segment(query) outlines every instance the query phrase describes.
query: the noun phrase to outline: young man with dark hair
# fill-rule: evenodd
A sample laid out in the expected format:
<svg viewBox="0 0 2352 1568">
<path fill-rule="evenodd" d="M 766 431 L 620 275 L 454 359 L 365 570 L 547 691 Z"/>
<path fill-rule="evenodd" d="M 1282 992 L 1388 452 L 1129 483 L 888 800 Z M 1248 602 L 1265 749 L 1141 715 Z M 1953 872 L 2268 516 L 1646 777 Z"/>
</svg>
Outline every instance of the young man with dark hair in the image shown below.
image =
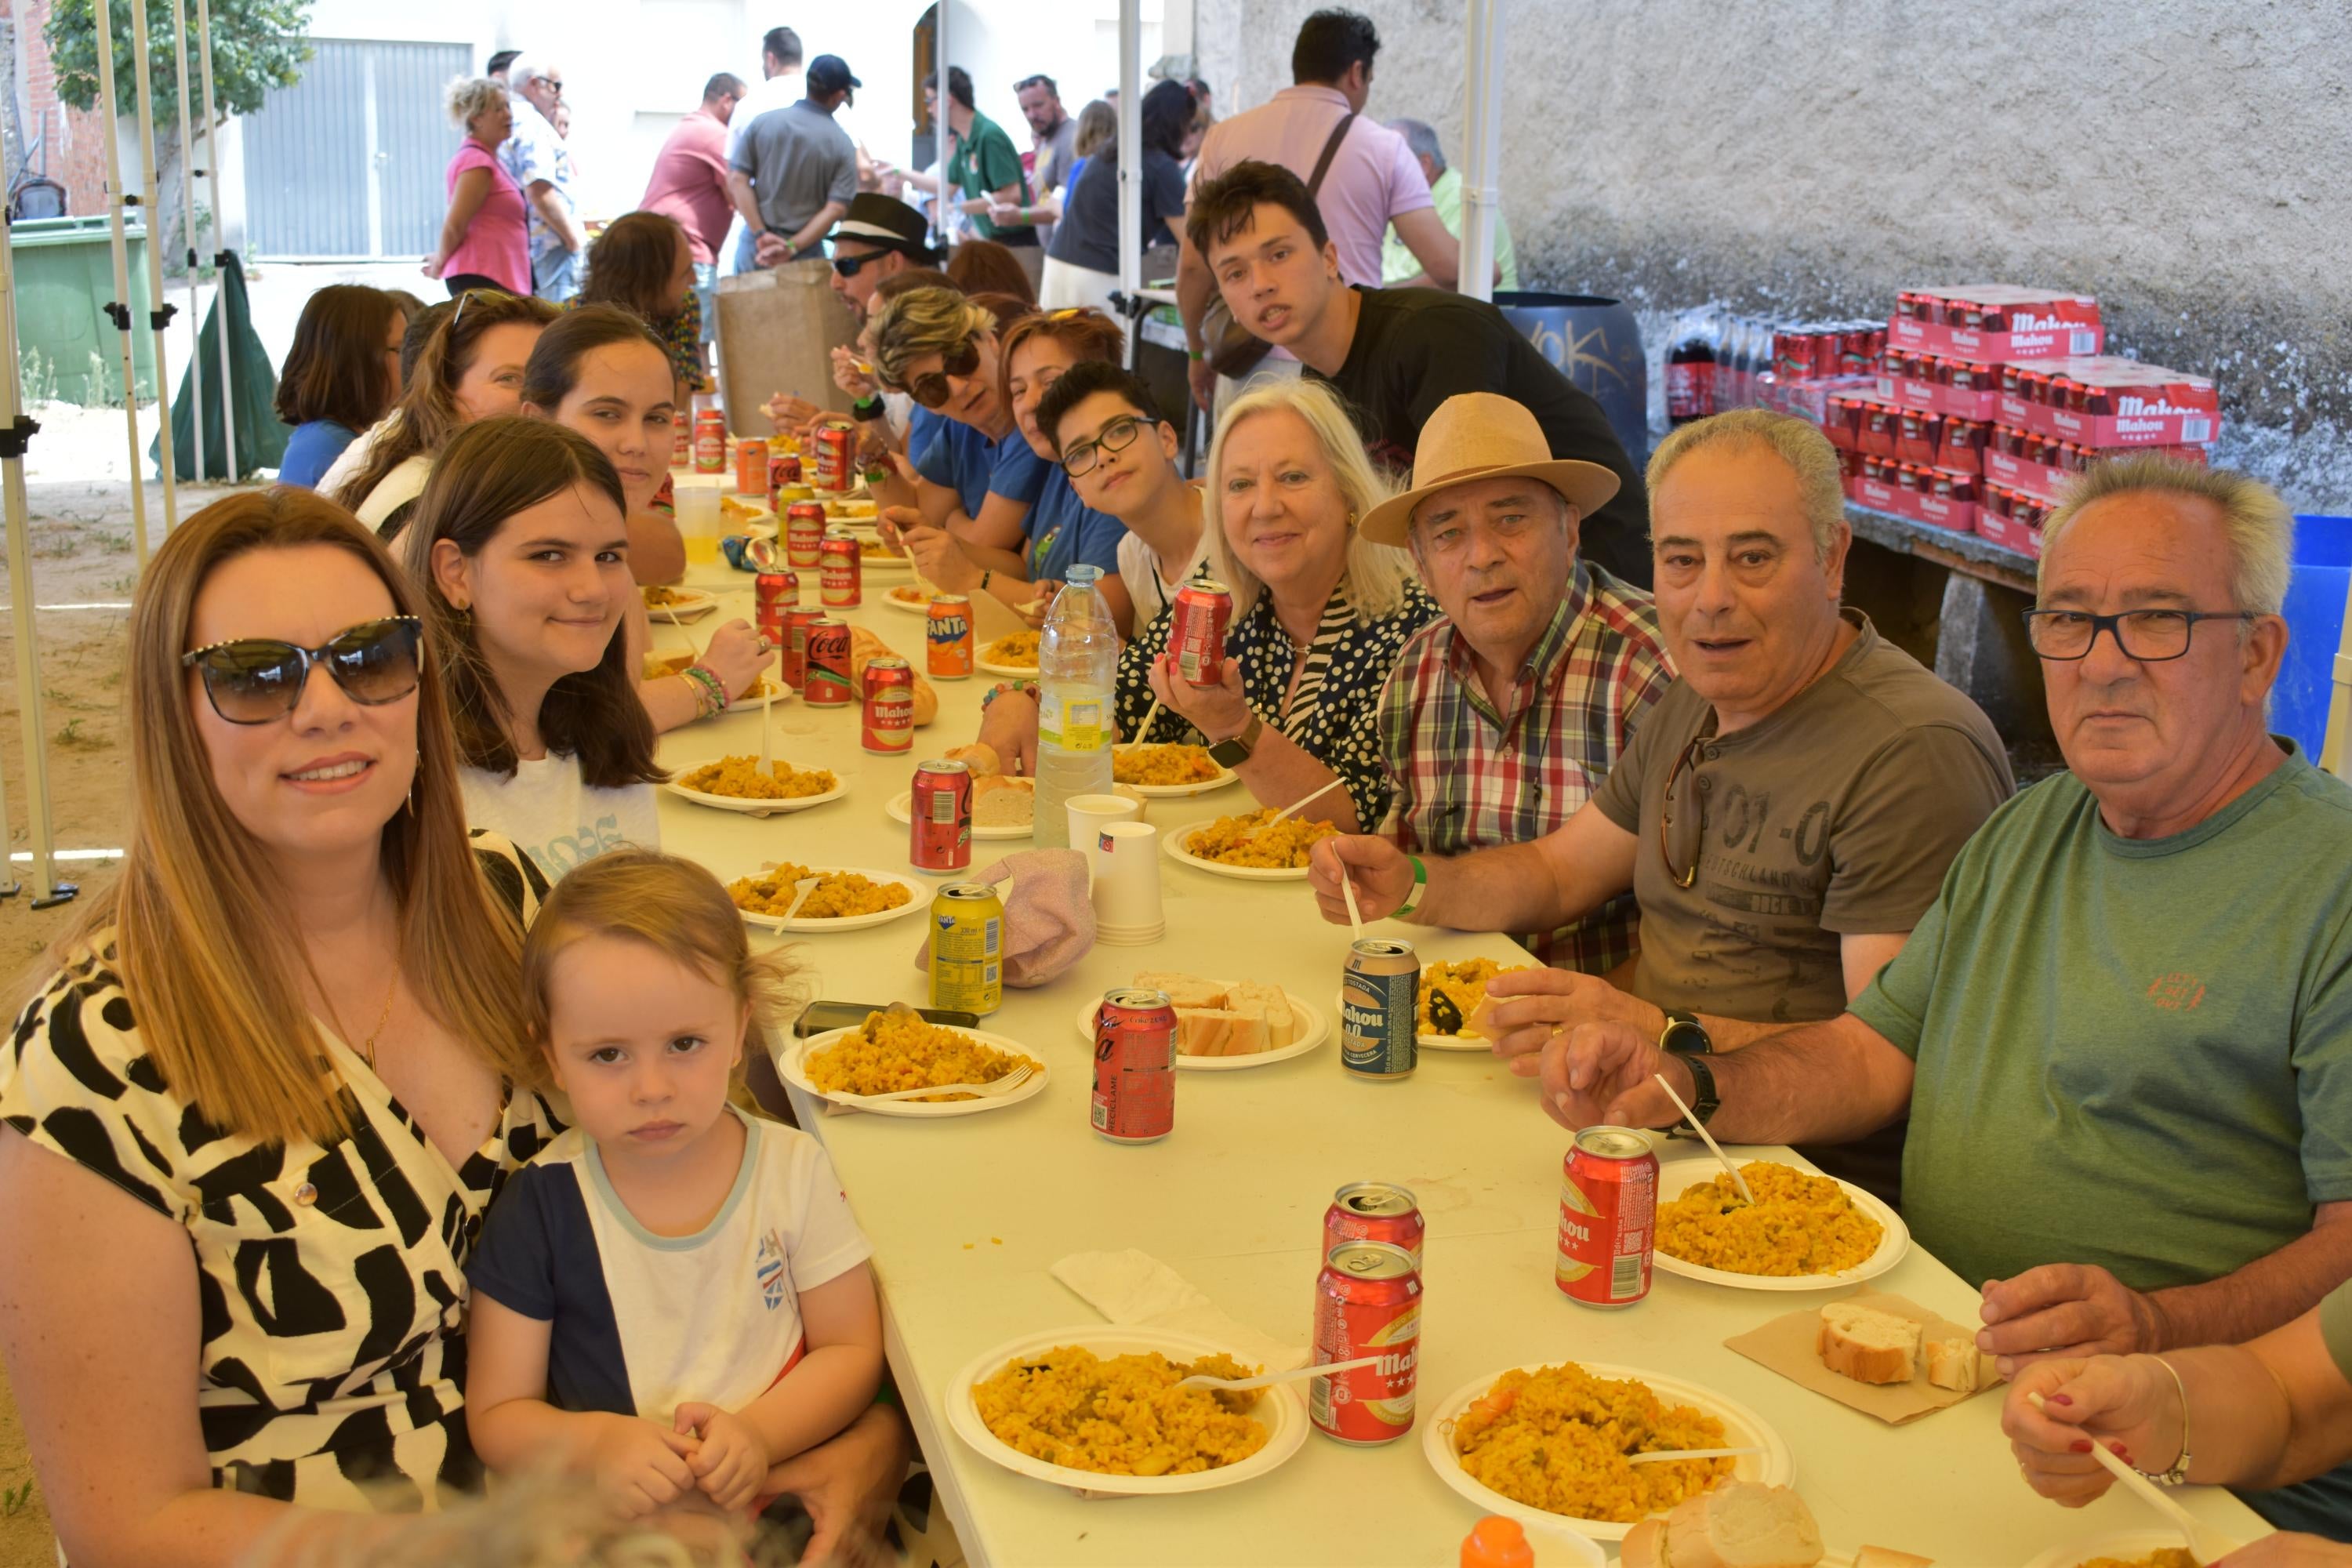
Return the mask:
<svg viewBox="0 0 2352 1568">
<path fill-rule="evenodd" d="M 786 26 L 770 29 L 762 40 L 761 65 L 762 79 L 743 96 L 730 120 L 725 153 L 730 163 L 740 151 L 744 133 L 761 115 L 796 101 L 801 94 L 804 55 L 797 32 Z"/>
<path fill-rule="evenodd" d="M 1381 41 L 1370 17 L 1338 7 L 1316 11 L 1303 22 L 1295 40 L 1292 63 L 1295 82 L 1322 82 L 1344 86 L 1360 68 L 1362 85 L 1367 90 Z"/>
<path fill-rule="evenodd" d="M 943 110 L 949 133 L 944 160 L 938 171 L 940 199 L 952 204 L 960 199 L 1026 207 L 1031 202 L 1031 184 L 1013 144 L 1003 127 L 975 109 L 971 79 L 962 67 L 950 67 L 948 104 Z M 1034 225 L 996 224 L 983 208 L 968 216 L 973 237 L 993 240 L 1015 250 L 1034 289 L 1042 273 L 1043 257 Z"/>
<path fill-rule="evenodd" d="M 1441 404 L 1459 392 L 1495 392 L 1525 406 L 1540 425 L 1554 458 L 1580 459 L 1608 468 L 1621 481 L 1616 495 L 1581 521 L 1581 552 L 1622 580 L 1645 588 L 1652 580 L 1645 493 L 1638 474 L 1596 400 L 1574 385 L 1490 304 L 1439 289 L 1352 287 L 1344 279 L 1320 211 L 1295 173 L 1273 164 L 1248 161 L 1196 187 L 1187 218 L 1188 243 L 1202 256 L 1234 321 L 1263 341 L 1286 349 L 1356 408 L 1367 447 L 1385 468 L 1409 470 L 1423 423 Z"/>
<path fill-rule="evenodd" d="M 1200 568 L 1205 541 L 1200 494 L 1177 468 L 1180 434 L 1161 415 L 1148 384 L 1121 364 L 1090 360 L 1073 366 L 1048 388 L 1037 409 L 1038 427 L 1056 451 L 1073 489 L 1087 508 L 1117 518 L 1129 531 L 1118 545 L 1118 566 L 1139 630 L 1164 613 L 1183 581 Z"/>
<path fill-rule="evenodd" d="M 484 75 L 503 84 L 509 82 L 509 69 L 514 60 L 521 56 L 522 51 L 514 49 L 503 49 L 496 52 L 489 56 L 485 67 Z"/>
</svg>

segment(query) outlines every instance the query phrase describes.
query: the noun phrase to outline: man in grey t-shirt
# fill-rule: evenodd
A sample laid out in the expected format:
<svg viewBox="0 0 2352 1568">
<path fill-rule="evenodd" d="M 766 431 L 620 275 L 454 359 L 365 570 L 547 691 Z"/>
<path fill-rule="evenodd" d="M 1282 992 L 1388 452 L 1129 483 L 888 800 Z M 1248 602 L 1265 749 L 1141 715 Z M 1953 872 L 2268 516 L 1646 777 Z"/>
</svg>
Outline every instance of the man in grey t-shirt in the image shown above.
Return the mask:
<svg viewBox="0 0 2352 1568">
<path fill-rule="evenodd" d="M 727 187 L 745 226 L 736 253 L 738 272 L 816 254 L 824 234 L 845 214 L 856 190 L 856 154 L 854 143 L 833 118 L 861 84 L 839 57 L 823 54 L 808 63 L 805 98 L 762 112 L 744 129 L 731 153 Z"/>
<path fill-rule="evenodd" d="M 1031 184 L 1038 198 L 1066 186 L 1074 160 L 1077 127 L 1062 104 L 1055 79 L 1038 73 L 1015 83 L 1016 99 L 1032 132 L 1034 163 Z M 1050 248 L 1056 225 L 1041 223 L 1034 226 L 1039 245 Z"/>
</svg>

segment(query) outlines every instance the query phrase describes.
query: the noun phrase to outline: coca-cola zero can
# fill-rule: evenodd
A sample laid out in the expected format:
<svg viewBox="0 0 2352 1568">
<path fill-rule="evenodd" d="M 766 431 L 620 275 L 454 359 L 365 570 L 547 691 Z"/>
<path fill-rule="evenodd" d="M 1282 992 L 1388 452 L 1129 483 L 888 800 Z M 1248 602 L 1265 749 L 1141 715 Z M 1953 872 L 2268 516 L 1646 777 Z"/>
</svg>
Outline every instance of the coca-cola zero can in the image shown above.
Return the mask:
<svg viewBox="0 0 2352 1568">
<path fill-rule="evenodd" d="M 1107 993 L 1098 1010 L 1096 1028 L 1095 1079 L 1090 1109 L 1091 1126 L 1098 1135 L 1116 1143 L 1144 1143 L 1164 1139 L 1172 1129 L 1178 1026 L 1172 1003 L 1165 992 L 1138 989 L 1116 989 Z"/>
<path fill-rule="evenodd" d="M 939 758 L 919 764 L 914 775 L 909 798 L 910 864 L 925 871 L 956 871 L 970 866 L 973 781 L 967 763 Z"/>
<path fill-rule="evenodd" d="M 804 700 L 812 706 L 844 706 L 854 700 L 850 630 L 845 623 L 827 616 L 808 624 L 805 633 L 806 659 Z"/>
</svg>

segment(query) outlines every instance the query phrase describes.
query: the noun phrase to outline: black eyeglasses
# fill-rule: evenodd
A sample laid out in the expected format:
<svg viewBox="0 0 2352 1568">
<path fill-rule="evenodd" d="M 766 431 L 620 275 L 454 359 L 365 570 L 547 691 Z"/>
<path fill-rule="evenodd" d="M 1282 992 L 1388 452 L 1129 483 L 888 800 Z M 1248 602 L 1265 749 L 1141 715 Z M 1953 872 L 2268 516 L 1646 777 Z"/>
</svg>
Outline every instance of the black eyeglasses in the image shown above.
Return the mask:
<svg viewBox="0 0 2352 1568">
<path fill-rule="evenodd" d="M 369 706 L 384 705 L 409 695 L 419 686 L 421 623 L 415 616 L 394 616 L 353 626 L 315 649 L 268 637 L 239 639 L 205 646 L 183 655 L 182 666 L 198 669 L 213 709 L 223 721 L 246 726 L 270 722 L 296 710 L 313 666 L 324 666 L 341 690 L 355 702 Z"/>
<path fill-rule="evenodd" d="M 1121 451 L 1133 445 L 1146 423 L 1139 415 L 1118 417 L 1103 426 L 1095 437 L 1076 443 L 1065 448 L 1060 461 L 1066 474 L 1076 477 L 1094 468 L 1100 453 Z"/>
<path fill-rule="evenodd" d="M 977 370 L 980 361 L 979 342 L 976 337 L 968 339 L 955 353 L 942 356 L 941 371 L 926 373 L 913 377 L 905 389 L 919 405 L 928 409 L 936 410 L 945 405 L 953 394 L 950 377 L 968 377 Z"/>
<path fill-rule="evenodd" d="M 1675 794 L 1680 778 L 1701 760 L 1710 738 L 1703 734 L 1693 738 L 1676 756 L 1668 772 L 1663 795 L 1659 833 L 1661 855 L 1667 873 L 1679 888 L 1689 889 L 1696 880 L 1702 847 L 1703 816 L 1699 802 L 1693 801 L 1686 811 L 1677 814 Z M 1688 852 L 1688 868 L 1677 870 L 1675 847 L 1678 841 Z"/>
<path fill-rule="evenodd" d="M 2133 610 L 2106 616 L 2077 611 L 2034 609 L 2024 613 L 2030 641 L 2036 654 L 2044 660 L 2071 661 L 2087 658 L 2101 630 L 2108 631 L 2125 658 L 2139 662 L 2162 662 L 2179 658 L 2188 654 L 2195 624 L 2213 620 L 2252 621 L 2262 617 L 2254 612 L 2195 612 L 2164 609 Z"/>
</svg>

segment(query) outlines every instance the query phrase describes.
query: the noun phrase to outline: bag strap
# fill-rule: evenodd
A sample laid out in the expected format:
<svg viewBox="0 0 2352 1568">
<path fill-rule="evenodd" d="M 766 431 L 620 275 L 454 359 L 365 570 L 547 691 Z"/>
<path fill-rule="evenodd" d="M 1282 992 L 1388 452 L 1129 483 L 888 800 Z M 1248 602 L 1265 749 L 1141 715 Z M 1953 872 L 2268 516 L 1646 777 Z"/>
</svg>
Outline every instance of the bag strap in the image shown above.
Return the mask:
<svg viewBox="0 0 2352 1568">
<path fill-rule="evenodd" d="M 1340 120 L 1328 139 L 1307 184 L 1307 189 L 1310 199 L 1316 197 L 1326 174 L 1357 115 L 1355 111 L 1351 110 Z"/>
</svg>

